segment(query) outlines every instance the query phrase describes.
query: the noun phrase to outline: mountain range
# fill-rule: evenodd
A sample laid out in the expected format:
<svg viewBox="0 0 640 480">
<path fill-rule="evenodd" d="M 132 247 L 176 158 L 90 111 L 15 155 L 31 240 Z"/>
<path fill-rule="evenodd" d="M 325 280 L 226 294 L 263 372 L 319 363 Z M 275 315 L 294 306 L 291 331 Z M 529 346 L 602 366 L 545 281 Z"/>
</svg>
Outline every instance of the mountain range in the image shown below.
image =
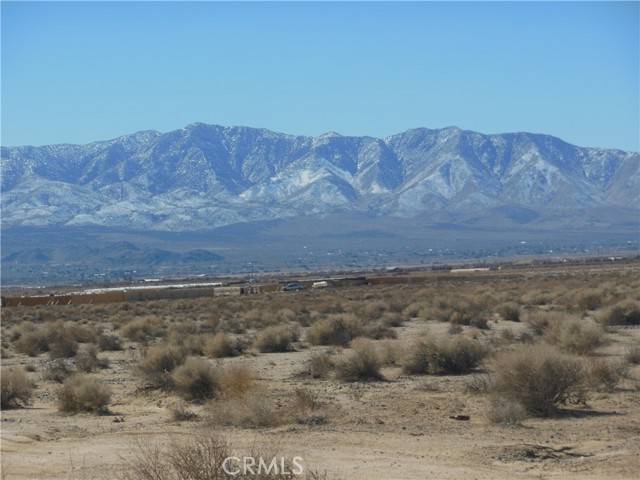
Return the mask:
<svg viewBox="0 0 640 480">
<path fill-rule="evenodd" d="M 541 222 L 552 217 L 559 225 L 584 221 L 585 215 L 605 223 L 615 217 L 615 212 L 627 212 L 625 218 L 635 220 L 640 202 L 640 153 L 609 149 L 577 147 L 553 136 L 528 133 L 484 134 L 452 127 L 439 129 L 417 128 L 387 137 L 344 136 L 331 132 L 316 137 L 296 136 L 248 127 L 227 127 L 197 123 L 172 132 L 142 131 L 110 140 L 77 145 L 1 147 L 2 228 L 24 226 L 99 226 L 141 230 L 184 231 L 206 230 L 232 224 L 290 218 L 301 216 L 360 215 L 436 221 L 482 217 L 487 212 L 501 212 L 517 223 Z"/>
</svg>

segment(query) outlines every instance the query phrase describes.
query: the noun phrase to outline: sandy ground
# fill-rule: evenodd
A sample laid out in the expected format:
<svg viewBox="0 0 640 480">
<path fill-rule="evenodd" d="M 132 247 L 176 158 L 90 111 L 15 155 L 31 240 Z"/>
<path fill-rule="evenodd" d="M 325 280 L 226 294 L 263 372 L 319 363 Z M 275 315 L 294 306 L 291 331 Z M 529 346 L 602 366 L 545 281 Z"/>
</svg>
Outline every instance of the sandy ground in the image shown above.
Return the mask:
<svg viewBox="0 0 640 480">
<path fill-rule="evenodd" d="M 486 397 L 463 393 L 470 376 L 403 376 L 397 367 L 384 370 L 387 382 L 345 384 L 301 378 L 297 373 L 314 349 L 231 359 L 227 361 L 254 364 L 261 382 L 287 395 L 295 385 L 313 388 L 328 405 L 328 423 L 312 426 L 295 424 L 277 428 L 249 430 L 208 426 L 206 422 L 173 422 L 167 408 L 175 399 L 165 394 L 140 390 L 130 372 L 129 364 L 138 354 L 130 349 L 121 352 L 110 352 L 111 366 L 99 374 L 111 384 L 114 394 L 110 415 L 62 415 L 55 408 L 55 384 L 42 382 L 32 407 L 2 412 L 1 440 L 3 479 L 113 478 L 139 443 L 165 442 L 201 431 L 217 431 L 239 448 L 266 441 L 284 455 L 303 457 L 306 467 L 327 472 L 328 478 L 359 479 L 418 479 L 607 478 L 636 479 L 640 470 L 640 392 L 633 382 L 627 381 L 613 393 L 591 395 L 587 408 L 569 410 L 555 419 L 527 419 L 522 427 L 512 428 L 489 425 L 484 416 Z M 601 349 L 600 355 L 620 355 L 626 346 L 640 341 L 640 328 L 625 328 L 612 335 L 616 341 Z M 409 338 L 425 328 L 425 323 L 410 322 L 400 329 L 401 337 Z M 493 331 L 508 327 L 516 331 L 523 325 L 503 321 L 493 326 Z M 7 365 L 38 361 L 15 356 L 3 362 Z M 445 324 L 431 324 L 431 331 L 447 328 Z M 640 366 L 635 366 L 631 374 L 640 379 Z M 469 415 L 468 421 L 449 418 L 456 415 Z"/>
</svg>

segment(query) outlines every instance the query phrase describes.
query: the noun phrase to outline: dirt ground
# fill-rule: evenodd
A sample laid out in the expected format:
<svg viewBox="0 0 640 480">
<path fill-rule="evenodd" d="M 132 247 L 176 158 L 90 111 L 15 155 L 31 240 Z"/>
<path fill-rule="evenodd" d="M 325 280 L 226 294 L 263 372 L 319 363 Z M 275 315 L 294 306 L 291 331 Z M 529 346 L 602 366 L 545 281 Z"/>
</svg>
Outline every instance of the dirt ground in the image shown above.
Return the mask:
<svg viewBox="0 0 640 480">
<path fill-rule="evenodd" d="M 482 370 L 468 375 L 405 375 L 398 366 L 383 367 L 384 381 L 344 383 L 331 379 L 313 379 L 300 373 L 313 353 L 333 347 L 304 345 L 291 352 L 251 354 L 209 361 L 219 364 L 240 363 L 254 367 L 258 385 L 264 385 L 275 398 L 286 398 L 297 387 L 309 388 L 326 404 L 326 421 L 315 424 L 288 424 L 265 428 L 215 427 L 200 417 L 199 421 L 173 421 L 168 409 L 177 397 L 171 393 L 142 387 L 131 367 L 141 356 L 142 346 L 129 341 L 122 351 L 100 353 L 111 361 L 109 367 L 94 374 L 113 391 L 109 415 L 59 413 L 56 403 L 57 383 L 42 381 L 38 370 L 29 374 L 38 384 L 31 406 L 2 411 L 1 433 L 2 479 L 114 479 L 138 444 L 163 444 L 204 431 L 217 432 L 239 448 L 264 441 L 285 455 L 303 457 L 305 467 L 327 473 L 328 479 L 511 479 L 515 478 L 608 479 L 636 479 L 640 470 L 640 365 L 632 365 L 626 378 L 611 392 L 590 392 L 587 405 L 568 407 L 552 418 L 528 418 L 518 427 L 493 426 L 485 416 L 487 397 L 469 393 L 465 387 L 473 375 L 482 375 Z M 607 343 L 593 354 L 598 357 L 621 358 L 628 347 L 640 344 L 640 325 L 609 330 Z M 448 324 L 433 320 L 413 319 L 396 328 L 398 346 L 425 330 L 437 334 L 447 334 Z M 527 330 L 526 323 L 492 319 L 489 330 L 473 333 L 488 338 L 507 328 L 516 334 Z M 4 366 L 38 364 L 46 355 L 34 358 L 14 353 L 2 361 Z M 190 407 L 199 414 L 206 406 L 194 404 Z"/>
</svg>

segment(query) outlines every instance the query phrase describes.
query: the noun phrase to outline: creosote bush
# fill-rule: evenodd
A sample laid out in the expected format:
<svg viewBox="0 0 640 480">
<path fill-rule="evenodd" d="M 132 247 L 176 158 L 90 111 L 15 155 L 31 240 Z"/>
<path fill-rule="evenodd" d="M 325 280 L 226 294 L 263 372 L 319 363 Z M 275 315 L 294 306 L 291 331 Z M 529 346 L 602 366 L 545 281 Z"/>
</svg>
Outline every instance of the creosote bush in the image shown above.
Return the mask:
<svg viewBox="0 0 640 480">
<path fill-rule="evenodd" d="M 33 384 L 29 379 L 25 372 L 22 368 L 14 367 L 3 367 L 0 374 L 0 407 L 3 409 L 17 408 L 23 406 L 28 405 L 31 399 L 33 392 Z"/>
<path fill-rule="evenodd" d="M 640 325 L 640 302 L 628 301 L 624 301 L 612 306 L 603 313 L 599 315 L 598 320 L 603 324 L 608 326 L 623 325 Z"/>
<path fill-rule="evenodd" d="M 361 335 L 363 328 L 362 322 L 353 314 L 333 314 L 324 319 L 319 320 L 312 324 L 307 333 L 307 340 L 314 345 L 327 345 L 346 346 L 355 338 Z"/>
<path fill-rule="evenodd" d="M 176 368 L 172 375 L 173 386 L 177 392 L 187 400 L 203 400 L 215 397 L 220 389 L 220 381 L 219 374 L 213 366 L 206 360 L 196 357 L 188 357 L 183 365 Z"/>
<path fill-rule="evenodd" d="M 299 334 L 296 328 L 286 325 L 279 326 L 268 327 L 259 332 L 255 341 L 255 346 L 259 351 L 264 353 L 285 352 L 293 350 L 293 346 L 292 343 L 298 340 Z"/>
<path fill-rule="evenodd" d="M 81 374 L 77 374 L 68 378 L 58 392 L 58 407 L 60 411 L 68 413 L 90 412 L 95 413 L 107 413 L 111 397 L 111 393 L 108 387 L 99 383 L 96 379 L 90 376 Z"/>
<path fill-rule="evenodd" d="M 548 324 L 544 336 L 545 340 L 552 344 L 557 346 L 565 352 L 584 355 L 592 353 L 595 349 L 604 344 L 605 335 L 600 326 L 586 319 L 570 318 L 556 318 Z"/>
<path fill-rule="evenodd" d="M 518 346 L 515 350 L 499 353 L 494 359 L 491 370 L 492 384 L 492 390 L 498 397 L 520 403 L 531 415 L 548 416 L 554 413 L 558 406 L 569 403 L 584 401 L 586 373 L 583 362 L 578 358 L 562 353 L 552 346 L 542 344 Z"/>
<path fill-rule="evenodd" d="M 182 348 L 166 344 L 161 344 L 149 348 L 145 356 L 137 367 L 141 375 L 151 386 L 169 389 L 173 386 L 173 380 L 171 376 L 173 370 L 184 363 L 186 355 Z"/>
<path fill-rule="evenodd" d="M 351 349 L 344 353 L 342 357 L 336 361 L 335 366 L 336 377 L 340 380 L 345 382 L 368 381 L 382 380 L 383 376 L 380 372 L 381 363 L 375 346 L 372 341 L 364 339 L 356 339 L 352 344 Z"/>
<path fill-rule="evenodd" d="M 223 332 L 219 332 L 205 341 L 203 349 L 206 355 L 213 358 L 233 357 L 242 354 L 243 346 L 239 340 Z"/>
<path fill-rule="evenodd" d="M 464 374 L 473 371 L 487 354 L 486 348 L 476 341 L 460 336 L 454 338 L 446 337 L 435 339 L 423 338 L 416 341 L 409 347 L 402 363 L 403 371 L 408 374 L 430 374 L 434 375 L 447 374 Z"/>
</svg>

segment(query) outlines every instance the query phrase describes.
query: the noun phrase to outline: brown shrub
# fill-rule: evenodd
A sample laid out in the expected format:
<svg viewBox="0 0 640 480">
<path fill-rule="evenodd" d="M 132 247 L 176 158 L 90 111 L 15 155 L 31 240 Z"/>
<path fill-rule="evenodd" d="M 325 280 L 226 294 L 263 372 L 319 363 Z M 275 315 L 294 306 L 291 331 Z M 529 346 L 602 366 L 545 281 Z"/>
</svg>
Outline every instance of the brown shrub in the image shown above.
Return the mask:
<svg viewBox="0 0 640 480">
<path fill-rule="evenodd" d="M 107 368 L 109 363 L 107 358 L 98 358 L 97 353 L 97 347 L 93 344 L 87 344 L 76 356 L 76 368 L 80 371 L 87 373 L 89 373 L 99 368 Z"/>
<path fill-rule="evenodd" d="M 254 428 L 271 427 L 285 423 L 289 420 L 287 416 L 284 412 L 279 412 L 274 402 L 262 392 L 251 392 L 242 397 L 233 399 L 227 398 L 216 399 L 208 404 L 207 409 L 208 413 L 207 420 L 214 425 L 234 426 L 245 428 Z"/>
<path fill-rule="evenodd" d="M 464 298 L 442 298 L 436 302 L 435 306 L 430 314 L 433 319 L 454 324 L 467 326 L 472 325 L 478 328 L 486 328 L 486 321 L 484 308 L 480 303 Z"/>
<path fill-rule="evenodd" d="M 559 405 L 584 400 L 585 369 L 582 362 L 577 358 L 561 353 L 552 346 L 544 345 L 522 345 L 511 351 L 501 353 L 496 356 L 492 365 L 492 389 L 497 396 L 520 403 L 530 414 L 545 416 L 551 415 Z"/>
<path fill-rule="evenodd" d="M 375 346 L 370 340 L 358 339 L 352 343 L 352 348 L 344 354 L 342 358 L 338 359 L 335 364 L 336 377 L 340 380 L 345 382 L 368 381 L 382 380 L 383 377 L 379 370 L 381 365 L 377 353 Z"/>
<path fill-rule="evenodd" d="M 53 381 L 59 383 L 63 383 L 65 379 L 71 375 L 72 371 L 69 367 L 64 359 L 58 358 L 60 359 L 55 359 L 47 363 L 43 371 L 43 380 Z"/>
<path fill-rule="evenodd" d="M 108 387 L 99 383 L 96 379 L 86 375 L 77 374 L 68 378 L 58 392 L 58 407 L 60 411 L 70 413 L 86 412 L 103 413 L 107 412 L 111 397 L 111 393 Z"/>
<path fill-rule="evenodd" d="M 98 339 L 98 345 L 101 351 L 117 351 L 122 350 L 121 340 L 119 336 L 115 335 L 102 334 Z"/>
<path fill-rule="evenodd" d="M 520 320 L 520 308 L 518 304 L 514 302 L 508 302 L 499 306 L 496 310 L 499 315 L 506 321 L 519 322 Z"/>
<path fill-rule="evenodd" d="M 143 378 L 153 387 L 167 388 L 171 388 L 173 384 L 171 374 L 175 368 L 184 363 L 186 354 L 182 348 L 164 344 L 149 348 L 145 356 L 139 364 L 138 369 Z"/>
<path fill-rule="evenodd" d="M 0 375 L 0 407 L 3 409 L 17 408 L 26 405 L 30 402 L 33 392 L 33 385 L 22 368 L 14 367 L 2 367 Z"/>
<path fill-rule="evenodd" d="M 622 325 L 640 325 L 640 303 L 632 301 L 624 301 L 613 306 L 600 315 L 599 314 L 598 321 L 607 326 Z"/>
<path fill-rule="evenodd" d="M 122 335 L 129 340 L 143 343 L 164 335 L 164 329 L 161 320 L 153 315 L 132 320 L 123 326 L 121 330 Z"/>
<path fill-rule="evenodd" d="M 632 346 L 628 348 L 625 354 L 625 360 L 630 364 L 640 364 L 640 345 L 635 345 L 637 346 Z"/>
<path fill-rule="evenodd" d="M 183 365 L 177 367 L 172 374 L 173 385 L 177 392 L 187 400 L 197 400 L 199 401 L 212 398 L 216 396 L 220 389 L 220 381 L 219 374 L 209 362 L 203 359 L 196 357 L 188 357 Z"/>
<path fill-rule="evenodd" d="M 183 401 L 176 401 L 170 408 L 171 415 L 171 419 L 178 422 L 185 421 L 192 421 L 197 419 L 198 417 L 196 413 L 189 409 L 187 404 Z"/>
<path fill-rule="evenodd" d="M 230 480 L 234 479 L 241 480 L 290 480 L 297 477 L 303 480 L 326 480 L 326 476 L 310 470 L 302 475 L 295 475 L 297 468 L 291 460 L 284 459 L 284 470 L 279 461 L 272 465 L 270 459 L 281 457 L 270 447 L 255 444 L 251 451 L 240 453 L 225 440 L 213 434 L 209 433 L 196 436 L 190 436 L 188 440 L 170 443 L 167 447 L 140 443 L 132 458 L 126 461 L 123 470 L 122 480 Z M 227 458 L 244 458 L 246 457 L 256 458 L 256 465 L 244 472 L 235 473 L 239 466 L 238 462 L 226 466 L 231 473 L 226 472 L 223 464 Z M 259 467 L 258 458 L 264 459 L 264 465 Z"/>
<path fill-rule="evenodd" d="M 486 414 L 488 421 L 493 424 L 497 424 L 507 426 L 519 426 L 523 420 L 527 418 L 527 412 L 523 405 L 516 400 L 500 397 L 492 396 L 489 401 L 489 402 Z"/>
<path fill-rule="evenodd" d="M 219 379 L 220 387 L 222 394 L 228 398 L 238 398 L 244 396 L 253 388 L 255 379 L 255 374 L 253 370 L 247 366 L 239 364 L 240 365 L 229 365 L 223 369 Z"/>
<path fill-rule="evenodd" d="M 552 344 L 557 346 L 565 352 L 584 355 L 589 354 L 604 343 L 605 335 L 601 328 L 594 323 L 585 319 L 569 318 L 563 319 L 557 318 L 549 323 L 544 335 L 545 340 Z"/>
<path fill-rule="evenodd" d="M 590 289 L 585 291 L 581 292 L 577 295 L 577 307 L 582 311 L 596 310 L 602 306 L 603 302 L 603 293 L 599 290 L 594 289 Z"/>
<path fill-rule="evenodd" d="M 268 327 L 259 332 L 255 341 L 255 346 L 259 351 L 264 353 L 283 352 L 287 352 L 293 350 L 293 342 L 297 341 L 299 334 L 298 330 L 293 327 L 285 325 L 277 326 Z"/>
<path fill-rule="evenodd" d="M 410 346 L 402 363 L 403 371 L 408 374 L 462 374 L 472 372 L 486 355 L 486 349 L 476 341 L 463 337 L 443 337 L 439 339 L 420 339 Z"/>
<path fill-rule="evenodd" d="M 307 366 L 309 374 L 313 378 L 324 379 L 328 377 L 334 367 L 333 355 L 328 352 L 321 352 L 319 353 L 314 353 L 310 358 Z"/>
<path fill-rule="evenodd" d="M 314 345 L 331 345 L 346 346 L 355 338 L 360 335 L 363 329 L 361 321 L 352 314 L 335 314 L 327 317 L 312 324 L 307 333 L 307 340 Z"/>
<path fill-rule="evenodd" d="M 599 391 L 613 392 L 619 383 L 628 373 L 628 367 L 623 361 L 610 361 L 598 359 L 595 359 L 590 362 L 588 367 L 589 383 L 591 387 Z"/>
<path fill-rule="evenodd" d="M 244 346 L 239 340 L 223 332 L 219 332 L 205 341 L 203 350 L 206 355 L 213 358 L 233 357 L 242 354 Z"/>
</svg>

